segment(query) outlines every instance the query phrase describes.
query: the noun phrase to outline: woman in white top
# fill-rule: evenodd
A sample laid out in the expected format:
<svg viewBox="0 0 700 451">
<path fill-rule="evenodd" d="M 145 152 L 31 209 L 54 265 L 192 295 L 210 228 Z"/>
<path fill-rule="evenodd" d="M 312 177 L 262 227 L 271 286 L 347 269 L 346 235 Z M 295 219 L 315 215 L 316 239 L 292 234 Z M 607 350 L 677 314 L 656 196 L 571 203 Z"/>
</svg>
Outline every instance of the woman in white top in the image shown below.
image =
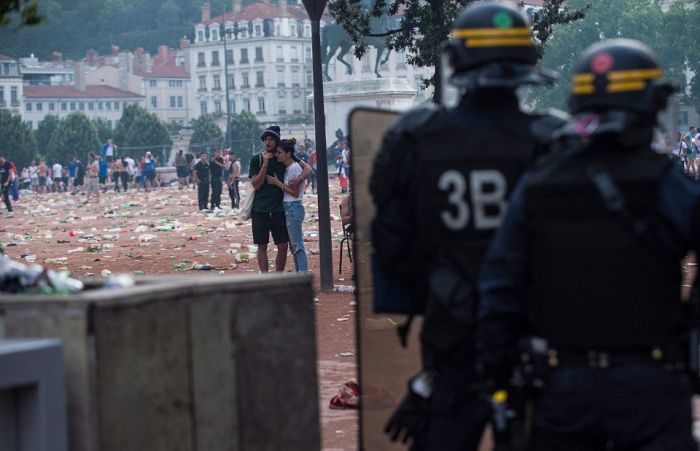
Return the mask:
<svg viewBox="0 0 700 451">
<path fill-rule="evenodd" d="M 303 171 L 300 165 L 291 158 L 295 149 L 296 139 L 282 139 L 276 151 L 276 159 L 286 167 L 284 181 L 280 181 L 276 176 L 267 176 L 267 181 L 281 189 L 284 193 L 283 202 L 288 233 L 290 241 L 290 248 L 297 272 L 308 272 L 308 258 L 304 247 L 302 225 L 305 215 L 302 200 L 304 192 L 304 182 L 292 184 L 291 181 L 301 176 Z"/>
</svg>

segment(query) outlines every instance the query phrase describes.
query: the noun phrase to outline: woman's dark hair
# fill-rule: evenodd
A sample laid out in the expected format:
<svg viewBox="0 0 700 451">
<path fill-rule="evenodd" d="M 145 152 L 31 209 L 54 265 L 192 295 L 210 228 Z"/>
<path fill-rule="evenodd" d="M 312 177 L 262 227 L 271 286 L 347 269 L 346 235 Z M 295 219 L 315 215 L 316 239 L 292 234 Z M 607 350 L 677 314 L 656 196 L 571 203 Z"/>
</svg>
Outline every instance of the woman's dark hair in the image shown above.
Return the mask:
<svg viewBox="0 0 700 451">
<path fill-rule="evenodd" d="M 294 153 L 294 149 L 297 142 L 295 138 L 290 138 L 292 139 L 284 139 L 280 140 L 279 146 L 284 152 L 289 153 Z"/>
</svg>

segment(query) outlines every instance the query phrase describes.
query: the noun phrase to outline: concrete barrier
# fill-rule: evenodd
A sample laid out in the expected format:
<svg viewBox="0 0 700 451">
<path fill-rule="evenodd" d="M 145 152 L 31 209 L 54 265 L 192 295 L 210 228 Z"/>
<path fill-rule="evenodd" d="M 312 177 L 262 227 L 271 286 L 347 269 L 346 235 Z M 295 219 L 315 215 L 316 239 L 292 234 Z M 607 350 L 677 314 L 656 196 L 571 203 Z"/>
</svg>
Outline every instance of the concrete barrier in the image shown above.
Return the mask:
<svg viewBox="0 0 700 451">
<path fill-rule="evenodd" d="M 313 293 L 310 278 L 302 275 L 272 275 L 264 277 L 154 277 L 141 279 L 136 287 L 111 291 L 105 289 L 87 290 L 73 297 L 39 296 L 0 296 L 0 337 L 55 337 L 63 340 L 68 393 L 69 439 L 73 451 L 154 451 L 295 450 L 312 451 L 320 448 Z"/>
</svg>

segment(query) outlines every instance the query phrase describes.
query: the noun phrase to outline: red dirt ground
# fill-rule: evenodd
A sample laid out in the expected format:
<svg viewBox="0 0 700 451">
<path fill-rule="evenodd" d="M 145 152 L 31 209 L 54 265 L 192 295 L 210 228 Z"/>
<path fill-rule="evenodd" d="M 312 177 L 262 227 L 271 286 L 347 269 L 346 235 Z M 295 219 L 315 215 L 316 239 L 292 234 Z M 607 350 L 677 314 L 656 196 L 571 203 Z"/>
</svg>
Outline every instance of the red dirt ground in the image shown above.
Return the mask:
<svg viewBox="0 0 700 451">
<path fill-rule="evenodd" d="M 202 214 L 197 211 L 196 192 L 190 189 L 162 188 L 153 192 L 106 193 L 101 195 L 100 202 L 81 205 L 86 197 L 60 193 L 41 195 L 23 195 L 19 204 L 15 206 L 15 218 L 0 219 L 0 238 L 6 254 L 23 263 L 34 262 L 56 270 L 68 270 L 78 277 L 100 276 L 104 270 L 113 273 L 179 274 L 185 277 L 196 277 L 201 271 L 189 269 L 194 265 L 207 263 L 223 276 L 258 272 L 257 261 L 248 248 L 252 241 L 250 222 L 240 222 L 228 208 L 218 213 Z M 330 410 L 327 404 L 343 382 L 356 378 L 355 311 L 353 294 L 337 292 L 320 292 L 319 284 L 318 230 L 316 196 L 308 193 L 305 198 L 306 220 L 304 227 L 307 236 L 305 240 L 317 294 L 317 337 L 319 372 L 319 397 L 324 450 L 357 450 L 357 412 L 352 410 Z M 333 238 L 334 284 L 351 285 L 352 265 L 344 258 L 342 274 L 338 274 L 339 243 L 343 229 L 336 214 L 331 221 Z M 331 212 L 337 212 L 340 201 L 339 187 L 331 180 Z M 287 260 L 287 271 L 293 271 L 291 256 Z M 274 261 L 276 251 L 272 251 L 268 257 Z M 230 205 L 229 199 L 222 199 L 222 205 Z"/>
</svg>

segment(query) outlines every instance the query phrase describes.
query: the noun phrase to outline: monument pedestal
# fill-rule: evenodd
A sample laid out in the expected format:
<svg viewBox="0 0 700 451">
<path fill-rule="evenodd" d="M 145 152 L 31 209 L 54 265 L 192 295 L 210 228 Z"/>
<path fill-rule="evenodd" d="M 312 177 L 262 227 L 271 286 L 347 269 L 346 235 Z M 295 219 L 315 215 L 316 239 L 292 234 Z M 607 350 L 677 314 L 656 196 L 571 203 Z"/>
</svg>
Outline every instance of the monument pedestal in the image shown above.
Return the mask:
<svg viewBox="0 0 700 451">
<path fill-rule="evenodd" d="M 334 82 L 324 82 L 324 102 L 326 121 L 326 141 L 329 146 L 336 141 L 336 130 L 341 129 L 346 136 L 348 134 L 347 123 L 349 114 L 352 109 L 362 106 L 397 111 L 406 111 L 415 105 L 416 91 L 405 78 L 378 78 L 377 79 Z M 313 93 L 309 98 L 313 99 Z"/>
</svg>

